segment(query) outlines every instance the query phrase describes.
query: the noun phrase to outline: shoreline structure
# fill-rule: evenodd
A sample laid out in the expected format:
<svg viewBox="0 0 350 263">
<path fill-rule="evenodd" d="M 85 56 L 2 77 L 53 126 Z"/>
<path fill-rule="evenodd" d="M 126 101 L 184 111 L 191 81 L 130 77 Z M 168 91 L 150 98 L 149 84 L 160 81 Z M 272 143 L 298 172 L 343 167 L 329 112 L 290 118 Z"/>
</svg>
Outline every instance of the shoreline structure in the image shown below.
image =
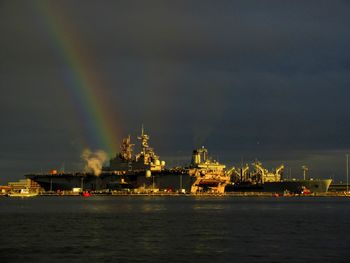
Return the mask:
<svg viewBox="0 0 350 263">
<path fill-rule="evenodd" d="M 114 197 L 187 197 L 194 197 L 202 197 L 233 198 L 237 197 L 248 198 L 254 197 L 269 198 L 273 197 L 278 198 L 296 198 L 331 197 L 350 197 L 350 193 L 345 191 L 337 192 L 318 193 L 304 194 L 282 194 L 266 192 L 228 192 L 220 194 L 221 193 L 199 193 L 195 194 L 187 193 L 181 193 L 175 192 L 171 193 L 167 192 L 147 193 L 138 193 L 118 192 L 102 193 L 88 192 L 88 195 L 84 195 L 82 191 L 78 193 L 70 191 L 63 191 L 61 192 L 38 192 L 34 195 L 30 196 L 16 196 L 14 197 L 22 198 L 33 197 L 31 198 L 50 197 Z M 1 193 L 0 197 L 9 197 L 10 195 L 5 193 Z"/>
</svg>

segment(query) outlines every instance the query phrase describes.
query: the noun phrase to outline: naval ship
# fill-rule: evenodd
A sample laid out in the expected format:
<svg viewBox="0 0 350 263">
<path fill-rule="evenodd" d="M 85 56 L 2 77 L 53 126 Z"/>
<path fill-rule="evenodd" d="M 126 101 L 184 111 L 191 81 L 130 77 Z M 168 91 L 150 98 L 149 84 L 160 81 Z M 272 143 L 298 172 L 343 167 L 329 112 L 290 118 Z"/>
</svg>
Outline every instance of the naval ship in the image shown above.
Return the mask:
<svg viewBox="0 0 350 263">
<path fill-rule="evenodd" d="M 67 173 L 54 170 L 48 173 L 40 174 L 28 174 L 24 176 L 36 182 L 46 191 L 59 191 L 77 189 L 94 191 L 101 190 L 115 191 L 163 191 L 189 193 L 207 193 L 242 192 L 266 192 L 283 193 L 287 191 L 292 193 L 315 192 L 327 192 L 332 179 L 319 180 L 306 178 L 307 167 L 304 167 L 304 180 L 287 180 L 283 178 L 284 165 L 282 164 L 273 171 L 269 171 L 263 167 L 261 162 L 256 161 L 252 163 L 253 169 L 247 164 L 239 168 L 226 169 L 225 165 L 218 162 L 210 157 L 207 149 L 203 146 L 198 149 L 193 150 L 191 162 L 185 167 L 166 168 L 166 164 L 155 152 L 149 144 L 150 137 L 142 127 L 141 135 L 137 137 L 140 143 L 140 153 L 134 154 L 134 145 L 131 141 L 130 135 L 122 140 L 119 153 L 110 159 L 108 166 L 103 167 L 99 175 L 83 172 Z"/>
<path fill-rule="evenodd" d="M 327 192 L 332 181 L 331 179 L 318 179 L 308 178 L 307 173 L 308 169 L 306 166 L 302 166 L 303 174 L 303 179 L 287 179 L 283 178 L 284 165 L 282 164 L 273 170 L 271 171 L 262 166 L 262 162 L 256 161 L 251 164 L 253 167 L 252 172 L 249 165 L 247 164 L 238 168 L 233 167 L 232 169 L 231 184 L 227 187 L 226 191 L 233 191 L 244 192 L 248 191 L 253 192 L 291 193 L 295 194 L 318 193 L 323 193 Z"/>
<path fill-rule="evenodd" d="M 232 175 L 226 170 L 226 166 L 210 158 L 207 149 L 203 147 L 199 149 L 194 150 L 192 154 L 192 159 L 189 165 L 185 167 L 166 168 L 165 164 L 155 152 L 153 148 L 149 145 L 150 136 L 144 132 L 143 126 L 142 128 L 141 135 L 136 138 L 140 141 L 140 153 L 133 154 L 135 145 L 131 141 L 130 135 L 122 140 L 120 148 L 120 152 L 110 159 L 108 166 L 102 168 L 101 173 L 97 176 L 92 173 L 79 172 L 75 173 L 65 173 L 54 170 L 49 173 L 41 174 L 28 174 L 24 176 L 36 182 L 46 191 L 57 191 L 70 190 L 77 188 L 94 191 L 104 189 L 122 191 L 163 191 L 189 193 L 201 193 L 205 192 L 216 193 L 224 193 L 226 187 L 229 183 Z"/>
</svg>

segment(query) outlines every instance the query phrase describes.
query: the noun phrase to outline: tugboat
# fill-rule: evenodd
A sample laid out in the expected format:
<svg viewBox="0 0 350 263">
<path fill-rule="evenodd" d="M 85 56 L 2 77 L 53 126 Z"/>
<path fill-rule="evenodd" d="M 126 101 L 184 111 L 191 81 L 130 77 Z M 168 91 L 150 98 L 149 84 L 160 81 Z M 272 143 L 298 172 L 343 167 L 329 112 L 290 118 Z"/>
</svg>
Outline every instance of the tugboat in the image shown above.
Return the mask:
<svg viewBox="0 0 350 263">
<path fill-rule="evenodd" d="M 84 197 L 90 197 L 91 195 L 92 194 L 88 191 L 83 191 L 81 195 Z"/>
</svg>

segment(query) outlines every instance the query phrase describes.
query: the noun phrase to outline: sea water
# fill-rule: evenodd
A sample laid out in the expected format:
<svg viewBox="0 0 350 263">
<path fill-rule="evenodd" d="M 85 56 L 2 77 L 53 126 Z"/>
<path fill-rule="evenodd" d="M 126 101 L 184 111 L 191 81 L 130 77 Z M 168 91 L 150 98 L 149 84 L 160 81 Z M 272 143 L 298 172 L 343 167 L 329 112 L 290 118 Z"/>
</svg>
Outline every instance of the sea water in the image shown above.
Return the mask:
<svg viewBox="0 0 350 263">
<path fill-rule="evenodd" d="M 50 197 L 18 198 L 0 197 L 0 224 L 0 262 L 7 262 L 212 262 L 350 262 L 350 199 L 345 197 L 281 197 L 277 198 L 231 197 L 199 197 L 177 196 L 170 197 L 140 196 L 125 196 L 67 197 Z"/>
</svg>

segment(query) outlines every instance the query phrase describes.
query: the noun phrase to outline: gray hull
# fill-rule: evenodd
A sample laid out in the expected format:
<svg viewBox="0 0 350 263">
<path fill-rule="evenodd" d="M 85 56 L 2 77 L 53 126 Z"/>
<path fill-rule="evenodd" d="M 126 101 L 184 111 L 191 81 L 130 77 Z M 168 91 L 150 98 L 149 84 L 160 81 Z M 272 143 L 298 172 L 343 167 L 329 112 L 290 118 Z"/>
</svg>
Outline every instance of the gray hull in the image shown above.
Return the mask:
<svg viewBox="0 0 350 263">
<path fill-rule="evenodd" d="M 288 181 L 284 181 L 273 183 L 265 183 L 264 186 L 265 191 L 270 192 L 282 192 L 286 190 L 297 193 L 298 192 L 302 192 L 304 188 L 308 189 L 309 190 L 313 193 L 323 193 L 327 192 L 332 181 L 331 179 L 326 179 L 322 180 L 308 180 Z"/>
<path fill-rule="evenodd" d="M 91 174 L 78 173 L 74 174 L 67 174 L 69 173 L 55 175 L 49 174 L 33 174 L 25 175 L 25 177 L 34 181 L 40 185 L 45 191 L 70 190 L 77 187 L 86 190 L 100 190 L 104 189 L 119 190 L 125 188 L 151 187 L 163 190 L 177 191 L 184 188 L 186 191 L 190 191 L 194 179 L 187 174 L 178 173 L 162 172 L 152 173 L 150 177 L 146 177 L 144 172 L 139 173 L 131 173 L 123 175 L 118 175 L 111 173 L 104 173 L 99 176 L 95 176 Z"/>
<path fill-rule="evenodd" d="M 144 172 L 133 173 L 122 175 L 118 175 L 111 173 L 104 173 L 99 176 L 95 176 L 91 174 L 75 173 L 77 174 L 61 174 L 57 175 L 45 174 L 36 174 L 26 175 L 26 177 L 35 181 L 43 188 L 47 191 L 67 190 L 71 190 L 76 187 L 82 188 L 86 190 L 116 189 L 125 188 L 151 187 L 163 190 L 179 191 L 181 189 L 185 189 L 188 193 L 195 180 L 195 178 L 186 173 L 162 172 L 152 173 L 150 177 L 146 177 Z M 245 192 L 245 191 L 282 193 L 286 190 L 295 193 L 301 193 L 305 187 L 313 193 L 323 193 L 327 192 L 332 180 L 330 179 L 322 180 L 298 180 L 274 182 L 267 182 L 263 184 L 239 184 L 227 187 L 226 191 L 230 191 Z"/>
<path fill-rule="evenodd" d="M 58 191 L 71 190 L 74 188 L 81 188 L 87 190 L 95 190 L 106 189 L 108 183 L 115 179 L 115 176 L 111 175 L 107 175 L 95 176 L 92 174 L 77 173 L 75 174 L 66 173 L 64 174 L 59 174 L 55 175 L 49 174 L 33 174 L 25 175 L 25 177 L 34 181 L 40 185 L 45 191 Z"/>
<path fill-rule="evenodd" d="M 233 186 L 228 189 L 230 191 L 244 192 L 248 191 L 253 192 L 265 192 L 282 193 L 288 191 L 294 193 L 301 193 L 305 188 L 309 190 L 313 193 L 323 193 L 327 192 L 332 181 L 331 179 L 323 179 L 321 180 L 298 180 L 274 182 L 267 182 L 263 184 L 258 184 L 254 185 L 250 184 L 238 184 Z"/>
</svg>

